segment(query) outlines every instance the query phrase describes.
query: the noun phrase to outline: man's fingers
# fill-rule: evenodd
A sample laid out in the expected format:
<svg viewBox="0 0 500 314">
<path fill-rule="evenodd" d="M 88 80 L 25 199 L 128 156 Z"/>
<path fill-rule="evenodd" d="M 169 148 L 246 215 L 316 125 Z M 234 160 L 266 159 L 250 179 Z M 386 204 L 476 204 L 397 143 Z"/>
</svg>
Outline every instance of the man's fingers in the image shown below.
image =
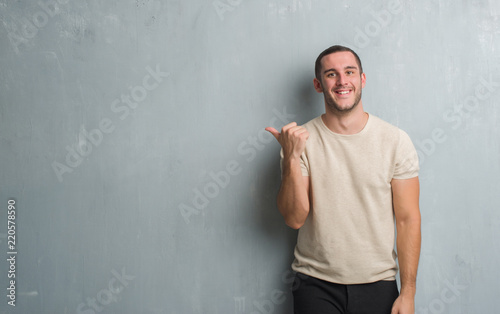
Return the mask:
<svg viewBox="0 0 500 314">
<path fill-rule="evenodd" d="M 308 130 L 301 126 L 295 126 L 291 127 L 285 131 L 282 132 L 288 136 L 299 137 L 304 138 L 307 140 L 309 136 Z"/>
<path fill-rule="evenodd" d="M 292 122 L 288 124 L 284 126 L 283 125 L 282 132 L 284 132 L 289 129 L 298 125 L 297 124 L 296 122 Z"/>
<path fill-rule="evenodd" d="M 295 126 L 293 127 L 292 127 L 286 130 L 290 134 L 298 134 L 303 133 L 308 131 L 303 127 L 301 126 Z"/>
<path fill-rule="evenodd" d="M 275 128 L 271 127 L 268 127 L 264 129 L 269 132 L 281 143 L 279 139 L 284 133 L 284 138 L 288 138 L 291 136 L 298 136 L 304 133 L 306 133 L 308 139 L 308 134 L 306 129 L 302 126 L 298 126 L 296 122 L 291 122 L 283 127 L 281 131 L 282 133 L 278 132 Z"/>
<path fill-rule="evenodd" d="M 276 139 L 277 141 L 278 139 L 280 135 L 280 134 L 275 128 L 271 127 L 267 127 L 266 129 L 265 127 L 265 130 L 271 133 Z"/>
</svg>

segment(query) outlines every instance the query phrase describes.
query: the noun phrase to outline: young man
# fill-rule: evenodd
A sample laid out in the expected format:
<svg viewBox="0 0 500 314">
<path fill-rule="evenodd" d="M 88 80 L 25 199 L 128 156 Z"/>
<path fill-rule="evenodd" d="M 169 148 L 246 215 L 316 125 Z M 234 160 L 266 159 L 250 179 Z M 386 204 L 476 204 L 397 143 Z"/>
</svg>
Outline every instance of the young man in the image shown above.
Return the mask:
<svg viewBox="0 0 500 314">
<path fill-rule="evenodd" d="M 347 47 L 333 46 L 321 53 L 316 61 L 314 85 L 317 92 L 324 94 L 326 112 L 302 126 L 293 122 L 284 126 L 280 132 L 270 127 L 265 129 L 273 134 L 282 147 L 281 154 L 282 182 L 277 200 L 278 208 L 289 226 L 299 231 L 292 268 L 296 273 L 293 293 L 295 314 L 365 313 L 370 314 L 414 314 L 414 298 L 416 290 L 416 276 L 420 251 L 420 226 L 418 164 L 417 153 L 408 135 L 398 128 L 364 111 L 361 98 L 366 79 L 360 60 L 356 53 Z M 398 293 L 395 277 L 398 269 L 396 264 L 394 218 L 396 222 L 397 234 L 396 242 L 400 271 L 401 289 Z"/>
</svg>

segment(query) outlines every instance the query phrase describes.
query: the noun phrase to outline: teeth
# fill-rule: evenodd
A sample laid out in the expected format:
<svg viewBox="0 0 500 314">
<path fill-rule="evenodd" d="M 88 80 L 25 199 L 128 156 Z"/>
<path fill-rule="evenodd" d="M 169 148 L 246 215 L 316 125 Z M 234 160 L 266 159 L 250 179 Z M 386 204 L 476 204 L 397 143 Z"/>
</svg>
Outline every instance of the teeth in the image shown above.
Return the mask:
<svg viewBox="0 0 500 314">
<path fill-rule="evenodd" d="M 349 93 L 349 91 L 339 91 L 338 93 L 342 95 Z"/>
</svg>

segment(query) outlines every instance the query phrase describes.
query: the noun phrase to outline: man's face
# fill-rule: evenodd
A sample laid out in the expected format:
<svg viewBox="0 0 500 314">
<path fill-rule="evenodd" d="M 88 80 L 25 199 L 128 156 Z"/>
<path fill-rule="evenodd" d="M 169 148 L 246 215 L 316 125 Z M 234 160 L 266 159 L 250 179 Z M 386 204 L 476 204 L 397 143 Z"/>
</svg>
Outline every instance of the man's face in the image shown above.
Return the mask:
<svg viewBox="0 0 500 314">
<path fill-rule="evenodd" d="M 347 113 L 353 110 L 361 101 L 362 88 L 365 86 L 365 74 L 361 73 L 355 57 L 351 52 L 337 52 L 332 54 L 327 55 L 322 58 L 322 67 L 320 80 L 314 79 L 315 89 L 319 92 L 323 92 L 326 104 L 329 110 L 338 113 Z"/>
</svg>

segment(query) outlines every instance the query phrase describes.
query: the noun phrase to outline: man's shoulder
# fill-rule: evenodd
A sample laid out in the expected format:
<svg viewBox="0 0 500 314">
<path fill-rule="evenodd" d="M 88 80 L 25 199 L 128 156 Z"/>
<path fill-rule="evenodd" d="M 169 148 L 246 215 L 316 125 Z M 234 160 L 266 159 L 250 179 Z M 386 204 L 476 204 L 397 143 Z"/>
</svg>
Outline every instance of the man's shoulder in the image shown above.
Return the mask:
<svg viewBox="0 0 500 314">
<path fill-rule="evenodd" d="M 391 123 L 387 121 L 386 121 L 379 117 L 372 114 L 370 114 L 370 119 L 372 119 L 372 123 L 378 128 L 383 129 L 381 130 L 386 130 L 390 132 L 397 132 L 399 129 L 400 128 Z"/>
<path fill-rule="evenodd" d="M 401 133 L 405 133 L 402 129 L 395 125 L 382 119 L 377 116 L 370 114 L 370 119 L 372 119 L 371 123 L 372 125 L 372 129 L 376 130 L 376 131 L 384 134 L 385 135 L 392 135 L 398 137 L 399 137 Z"/>
<path fill-rule="evenodd" d="M 305 128 L 310 132 L 319 128 L 321 121 L 321 115 L 314 118 L 303 124 L 301 126 Z"/>
<path fill-rule="evenodd" d="M 413 145 L 410 137 L 407 132 L 399 127 L 380 118 L 372 115 L 373 120 L 373 124 L 371 128 L 373 130 L 372 134 L 372 138 L 376 138 L 380 141 L 381 145 L 394 147 L 398 147 L 402 145 Z"/>
</svg>

